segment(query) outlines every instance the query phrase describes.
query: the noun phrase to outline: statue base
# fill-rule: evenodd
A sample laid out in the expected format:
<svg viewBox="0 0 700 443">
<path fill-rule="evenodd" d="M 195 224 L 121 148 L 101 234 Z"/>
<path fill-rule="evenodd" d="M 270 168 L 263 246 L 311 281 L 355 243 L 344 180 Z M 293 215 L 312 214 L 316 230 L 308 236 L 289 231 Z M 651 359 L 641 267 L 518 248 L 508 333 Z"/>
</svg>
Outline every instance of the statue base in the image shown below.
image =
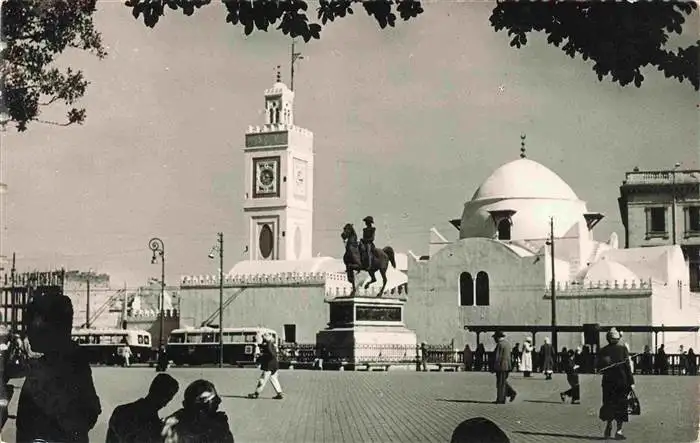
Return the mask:
<svg viewBox="0 0 700 443">
<path fill-rule="evenodd" d="M 330 321 L 326 329 L 318 332 L 316 337 L 317 351 L 321 349 L 324 368 L 353 370 L 364 369 L 415 369 L 416 364 L 417 346 L 416 334 L 403 324 L 403 310 L 406 302 L 406 298 L 339 297 L 328 301 L 330 309 Z"/>
</svg>

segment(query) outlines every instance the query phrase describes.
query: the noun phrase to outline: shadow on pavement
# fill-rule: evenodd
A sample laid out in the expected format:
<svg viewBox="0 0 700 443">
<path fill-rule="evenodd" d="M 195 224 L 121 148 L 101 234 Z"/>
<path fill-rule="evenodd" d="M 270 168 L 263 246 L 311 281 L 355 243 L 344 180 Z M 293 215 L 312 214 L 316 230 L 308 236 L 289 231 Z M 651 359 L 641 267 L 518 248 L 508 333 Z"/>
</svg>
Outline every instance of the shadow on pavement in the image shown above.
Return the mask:
<svg viewBox="0 0 700 443">
<path fill-rule="evenodd" d="M 573 434 L 555 433 L 538 432 L 524 431 L 513 431 L 513 433 L 528 435 L 538 436 L 555 437 L 566 438 L 570 439 L 591 440 L 593 441 L 598 440 L 605 440 L 605 437 L 595 436 L 577 435 Z"/>
<path fill-rule="evenodd" d="M 495 402 L 493 401 L 467 400 L 469 399 L 437 399 L 437 401 L 451 402 L 456 403 L 462 403 L 481 404 L 495 404 Z"/>
<path fill-rule="evenodd" d="M 564 402 L 558 401 L 538 400 L 524 400 L 524 402 L 534 403 L 551 404 L 565 404 Z"/>
<path fill-rule="evenodd" d="M 220 395 L 220 397 L 225 398 L 234 398 L 249 399 L 247 395 Z M 259 397 L 256 399 L 250 399 L 253 400 L 258 400 L 273 399 L 271 398 Z"/>
</svg>

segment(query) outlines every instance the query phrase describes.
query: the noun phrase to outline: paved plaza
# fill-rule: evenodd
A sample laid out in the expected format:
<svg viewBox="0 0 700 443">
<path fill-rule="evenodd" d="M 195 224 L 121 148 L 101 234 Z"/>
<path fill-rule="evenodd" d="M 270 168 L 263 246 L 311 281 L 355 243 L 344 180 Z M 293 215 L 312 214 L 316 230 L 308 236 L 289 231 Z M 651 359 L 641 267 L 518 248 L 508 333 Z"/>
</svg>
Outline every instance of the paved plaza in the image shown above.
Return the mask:
<svg viewBox="0 0 700 443">
<path fill-rule="evenodd" d="M 519 393 L 514 403 L 494 406 L 494 377 L 486 373 L 419 373 L 408 371 L 375 372 L 281 371 L 280 378 L 288 397 L 280 401 L 272 400 L 271 385 L 259 400 L 246 400 L 245 395 L 253 390 L 258 372 L 252 369 L 174 368 L 168 372 L 180 381 L 181 391 L 165 412 L 171 412 L 179 406 L 185 386 L 199 377 L 214 381 L 223 399 L 222 407 L 229 416 L 236 442 L 403 442 L 448 442 L 455 426 L 468 417 L 483 416 L 492 419 L 508 432 L 512 442 L 576 442 L 602 439 L 602 425 L 596 417 L 601 397 L 599 376 L 582 375 L 582 405 L 561 404 L 558 393 L 567 386 L 563 375 L 556 375 L 554 381 L 545 381 L 541 375 L 525 380 L 519 373 L 513 376 L 512 384 Z M 698 390 L 700 378 L 677 376 L 638 376 L 636 386 L 643 406 L 643 416 L 633 418 L 625 430 L 629 442 L 696 442 L 698 423 Z M 94 378 L 104 411 L 90 435 L 92 441 L 104 441 L 108 421 L 114 406 L 134 400 L 145 393 L 156 372 L 146 368 L 94 368 Z M 7 441 L 14 441 L 14 420 L 10 420 L 2 437 Z M 11 403 L 11 414 L 16 410 L 17 393 Z"/>
</svg>

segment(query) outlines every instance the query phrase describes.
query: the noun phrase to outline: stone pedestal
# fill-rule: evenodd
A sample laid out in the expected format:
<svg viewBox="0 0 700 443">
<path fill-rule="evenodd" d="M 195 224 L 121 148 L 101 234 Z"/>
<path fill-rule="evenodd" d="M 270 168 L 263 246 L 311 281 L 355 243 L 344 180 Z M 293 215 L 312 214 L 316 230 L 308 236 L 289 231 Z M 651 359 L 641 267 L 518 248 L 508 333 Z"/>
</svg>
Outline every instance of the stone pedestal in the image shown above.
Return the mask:
<svg viewBox="0 0 700 443">
<path fill-rule="evenodd" d="M 316 340 L 318 349 L 325 348 L 326 353 L 324 366 L 331 367 L 339 365 L 348 369 L 375 366 L 388 368 L 402 366 L 415 367 L 417 339 L 415 333 L 405 327 L 403 314 L 406 298 L 346 297 L 339 297 L 328 301 L 330 313 L 330 321 L 327 328 L 317 333 Z"/>
</svg>

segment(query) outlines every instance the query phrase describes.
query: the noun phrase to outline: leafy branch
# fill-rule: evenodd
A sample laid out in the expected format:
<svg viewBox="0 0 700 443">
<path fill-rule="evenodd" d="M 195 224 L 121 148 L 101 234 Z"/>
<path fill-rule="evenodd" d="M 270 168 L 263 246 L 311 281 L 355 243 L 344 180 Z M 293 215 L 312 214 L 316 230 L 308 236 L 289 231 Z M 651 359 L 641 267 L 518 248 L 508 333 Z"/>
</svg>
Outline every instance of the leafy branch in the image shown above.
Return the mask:
<svg viewBox="0 0 700 443">
<path fill-rule="evenodd" d="M 18 131 L 25 131 L 31 121 L 65 126 L 84 123 L 86 110 L 72 106 L 83 97 L 89 83 L 80 72 L 69 67 L 63 70 L 55 66 L 55 58 L 69 48 L 87 51 L 103 59 L 106 55 L 100 35 L 94 27 L 95 0 L 4 0 L 2 4 L 1 30 L 5 45 L 1 53 L 0 76 L 3 88 L 4 105 L 10 118 L 15 124 Z M 58 102 L 70 107 L 63 122 L 57 122 L 40 118 L 42 109 Z"/>
</svg>

